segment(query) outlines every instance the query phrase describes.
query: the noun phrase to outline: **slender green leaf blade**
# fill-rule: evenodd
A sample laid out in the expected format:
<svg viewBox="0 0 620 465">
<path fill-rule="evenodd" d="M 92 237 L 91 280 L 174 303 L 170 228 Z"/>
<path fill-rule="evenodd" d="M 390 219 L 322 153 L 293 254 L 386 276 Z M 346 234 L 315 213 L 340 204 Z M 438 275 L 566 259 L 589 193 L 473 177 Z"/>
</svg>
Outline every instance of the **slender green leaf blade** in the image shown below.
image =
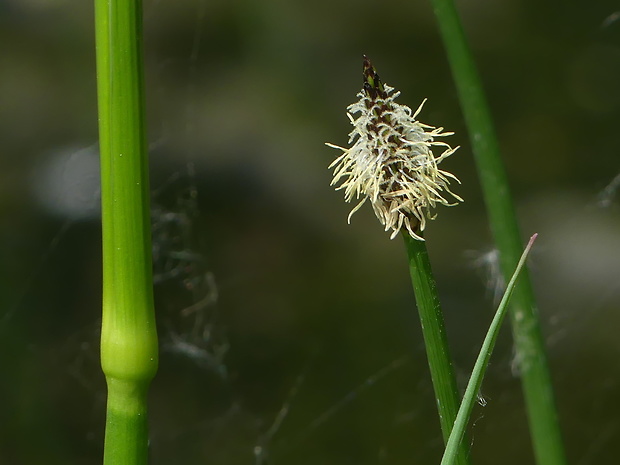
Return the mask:
<svg viewBox="0 0 620 465">
<path fill-rule="evenodd" d="M 464 434 L 480 389 L 501 325 L 508 309 L 508 304 L 519 275 L 525 264 L 528 255 L 538 234 L 534 234 L 530 239 L 521 257 L 506 289 L 490 326 L 475 364 L 453 427 L 440 465 L 454 465 L 460 444 Z"/>
</svg>

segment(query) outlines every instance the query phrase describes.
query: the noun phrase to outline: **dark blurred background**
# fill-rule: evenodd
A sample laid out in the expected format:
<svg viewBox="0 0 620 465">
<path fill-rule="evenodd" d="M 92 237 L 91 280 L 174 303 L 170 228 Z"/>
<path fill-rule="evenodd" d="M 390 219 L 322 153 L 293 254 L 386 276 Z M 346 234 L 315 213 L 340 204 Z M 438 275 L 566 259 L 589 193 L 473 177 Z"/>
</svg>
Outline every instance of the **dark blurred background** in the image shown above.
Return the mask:
<svg viewBox="0 0 620 465">
<path fill-rule="evenodd" d="M 466 130 L 432 12 L 427 1 L 150 0 L 145 2 L 145 55 L 152 175 L 156 300 L 162 350 L 159 374 L 152 384 L 151 443 L 152 464 L 437 464 L 443 448 L 402 241 L 390 241 L 367 205 L 346 224 L 350 207 L 330 185 L 329 164 L 338 153 L 323 143 L 346 144 L 350 126 L 344 111 L 361 88 L 361 53 L 372 59 L 384 81 L 402 91 L 400 102 L 413 107 L 428 98 L 420 120 L 456 132 L 449 142 L 462 148 L 443 165 L 463 181 L 454 190 L 466 200 L 459 208 L 442 209 L 426 231 L 459 378 L 463 388 L 495 306 L 492 244 Z M 483 1 L 458 2 L 489 98 L 525 236 L 540 234 L 531 265 L 567 449 L 572 465 L 611 463 L 620 453 L 620 277 L 620 156 L 620 13 L 617 2 Z M 101 280 L 95 59 L 92 2 L 72 0 L 1 0 L 0 5 L 0 400 L 0 461 L 4 464 L 93 464 L 101 462 L 106 386 L 98 362 Z M 504 328 L 482 391 L 471 431 L 475 464 L 533 464 L 522 399 L 508 329 Z"/>
</svg>

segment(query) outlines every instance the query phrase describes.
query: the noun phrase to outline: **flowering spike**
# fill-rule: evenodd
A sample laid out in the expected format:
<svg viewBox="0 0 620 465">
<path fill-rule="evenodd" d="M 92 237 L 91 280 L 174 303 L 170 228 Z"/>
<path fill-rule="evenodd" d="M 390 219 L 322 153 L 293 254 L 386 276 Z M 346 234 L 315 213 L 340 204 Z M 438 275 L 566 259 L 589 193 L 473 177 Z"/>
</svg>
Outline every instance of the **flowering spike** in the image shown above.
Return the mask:
<svg viewBox="0 0 620 465">
<path fill-rule="evenodd" d="M 348 220 L 369 199 L 378 219 L 387 231 L 392 231 L 391 238 L 395 237 L 403 227 L 416 239 L 423 240 L 421 233 L 425 228 L 427 220 L 436 218 L 431 211 L 437 204 L 456 205 L 446 199 L 446 193 L 458 202 L 463 200 L 449 189 L 449 179 L 459 181 L 455 176 L 436 167 L 439 163 L 456 151 L 447 144 L 434 139 L 453 134 L 419 122 L 416 118 L 424 102 L 413 112 L 409 107 L 394 102 L 401 92 L 394 92 L 394 88 L 383 84 L 369 59 L 364 55 L 363 66 L 364 87 L 357 95 L 360 100 L 347 108 L 350 121 L 354 128 L 349 135 L 350 149 L 330 144 L 326 144 L 343 152 L 328 168 L 335 168 L 332 185 L 339 184 L 337 190 L 344 189 L 346 203 L 357 198 L 358 202 L 350 213 Z M 443 151 L 437 158 L 432 151 L 433 146 L 443 147 Z"/>
</svg>

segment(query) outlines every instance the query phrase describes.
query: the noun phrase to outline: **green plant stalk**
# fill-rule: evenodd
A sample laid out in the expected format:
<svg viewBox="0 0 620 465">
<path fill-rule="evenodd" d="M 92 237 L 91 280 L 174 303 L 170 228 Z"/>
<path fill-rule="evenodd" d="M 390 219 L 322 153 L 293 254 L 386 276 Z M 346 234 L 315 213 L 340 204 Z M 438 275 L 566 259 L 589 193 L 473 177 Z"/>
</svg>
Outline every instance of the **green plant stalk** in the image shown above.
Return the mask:
<svg viewBox="0 0 620 465">
<path fill-rule="evenodd" d="M 458 447 L 461 442 L 475 403 L 492 353 L 503 321 L 508 309 L 508 304 L 518 277 L 524 266 L 529 253 L 537 236 L 535 233 L 531 238 L 523 253 L 506 289 L 487 333 L 475 364 L 454 423 L 453 429 L 447 442 L 441 465 L 454 465 L 458 451 Z"/>
<path fill-rule="evenodd" d="M 108 387 L 108 394 L 104 460 L 105 465 L 123 465 L 146 464 L 148 455 L 147 394 L 149 384 L 156 372 L 158 363 L 157 340 L 153 303 L 148 166 L 144 118 L 144 92 L 141 45 L 142 23 L 142 6 L 140 0 L 95 0 L 95 16 L 100 142 L 103 251 L 103 304 L 101 350 L 101 360 Z"/>
<path fill-rule="evenodd" d="M 413 238 L 405 231 L 403 235 L 409 259 L 409 268 L 424 339 L 427 355 L 444 441 L 447 442 L 453 427 L 460 403 L 460 398 L 452 365 L 442 312 L 425 242 Z M 466 465 L 470 463 L 466 441 L 459 442 L 456 463 L 460 465 Z"/>
<path fill-rule="evenodd" d="M 505 171 L 490 114 L 475 65 L 464 35 L 456 9 L 452 0 L 432 0 L 433 5 L 458 92 L 470 137 L 495 243 L 500 253 L 500 264 L 506 281 L 518 263 L 522 242 Z M 511 300 L 511 323 L 528 416 L 535 457 L 538 465 L 562 465 L 566 463 L 545 349 L 537 314 L 536 303 L 526 268 Z"/>
</svg>

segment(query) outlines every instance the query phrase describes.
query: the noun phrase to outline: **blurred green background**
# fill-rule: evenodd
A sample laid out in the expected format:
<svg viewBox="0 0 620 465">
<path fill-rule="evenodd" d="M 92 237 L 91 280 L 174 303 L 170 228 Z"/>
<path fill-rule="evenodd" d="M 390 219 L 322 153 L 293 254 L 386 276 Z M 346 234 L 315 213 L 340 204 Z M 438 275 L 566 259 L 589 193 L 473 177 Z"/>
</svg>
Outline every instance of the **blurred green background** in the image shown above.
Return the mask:
<svg viewBox="0 0 620 465">
<path fill-rule="evenodd" d="M 367 206 L 345 224 L 350 207 L 329 185 L 332 176 L 326 167 L 337 154 L 323 143 L 346 144 L 350 126 L 344 111 L 361 87 L 361 54 L 370 56 L 384 81 L 402 91 L 400 102 L 413 107 L 428 98 L 420 120 L 455 132 L 449 143 L 462 146 L 444 165 L 463 182 L 454 190 L 466 200 L 459 208 L 443 209 L 427 231 L 428 244 L 443 302 L 459 380 L 464 386 L 494 309 L 494 281 L 487 269 L 491 240 L 465 127 L 429 3 L 424 1 L 149 0 L 145 2 L 145 57 L 151 153 L 157 312 L 162 350 L 159 375 L 152 384 L 151 464 L 438 464 L 442 445 L 403 245 L 384 232 Z M 458 2 L 491 105 L 525 235 L 540 233 L 531 264 L 570 464 L 611 463 L 620 453 L 620 206 L 616 191 L 620 183 L 620 13 L 616 2 L 484 1 Z M 0 462 L 4 464 L 93 464 L 101 462 L 106 386 L 97 361 L 101 290 L 95 59 L 92 2 L 72 0 L 0 0 L 0 257 Z M 482 390 L 486 405 L 476 407 L 471 434 L 475 464 L 533 464 L 509 332 L 505 327 Z"/>
</svg>

